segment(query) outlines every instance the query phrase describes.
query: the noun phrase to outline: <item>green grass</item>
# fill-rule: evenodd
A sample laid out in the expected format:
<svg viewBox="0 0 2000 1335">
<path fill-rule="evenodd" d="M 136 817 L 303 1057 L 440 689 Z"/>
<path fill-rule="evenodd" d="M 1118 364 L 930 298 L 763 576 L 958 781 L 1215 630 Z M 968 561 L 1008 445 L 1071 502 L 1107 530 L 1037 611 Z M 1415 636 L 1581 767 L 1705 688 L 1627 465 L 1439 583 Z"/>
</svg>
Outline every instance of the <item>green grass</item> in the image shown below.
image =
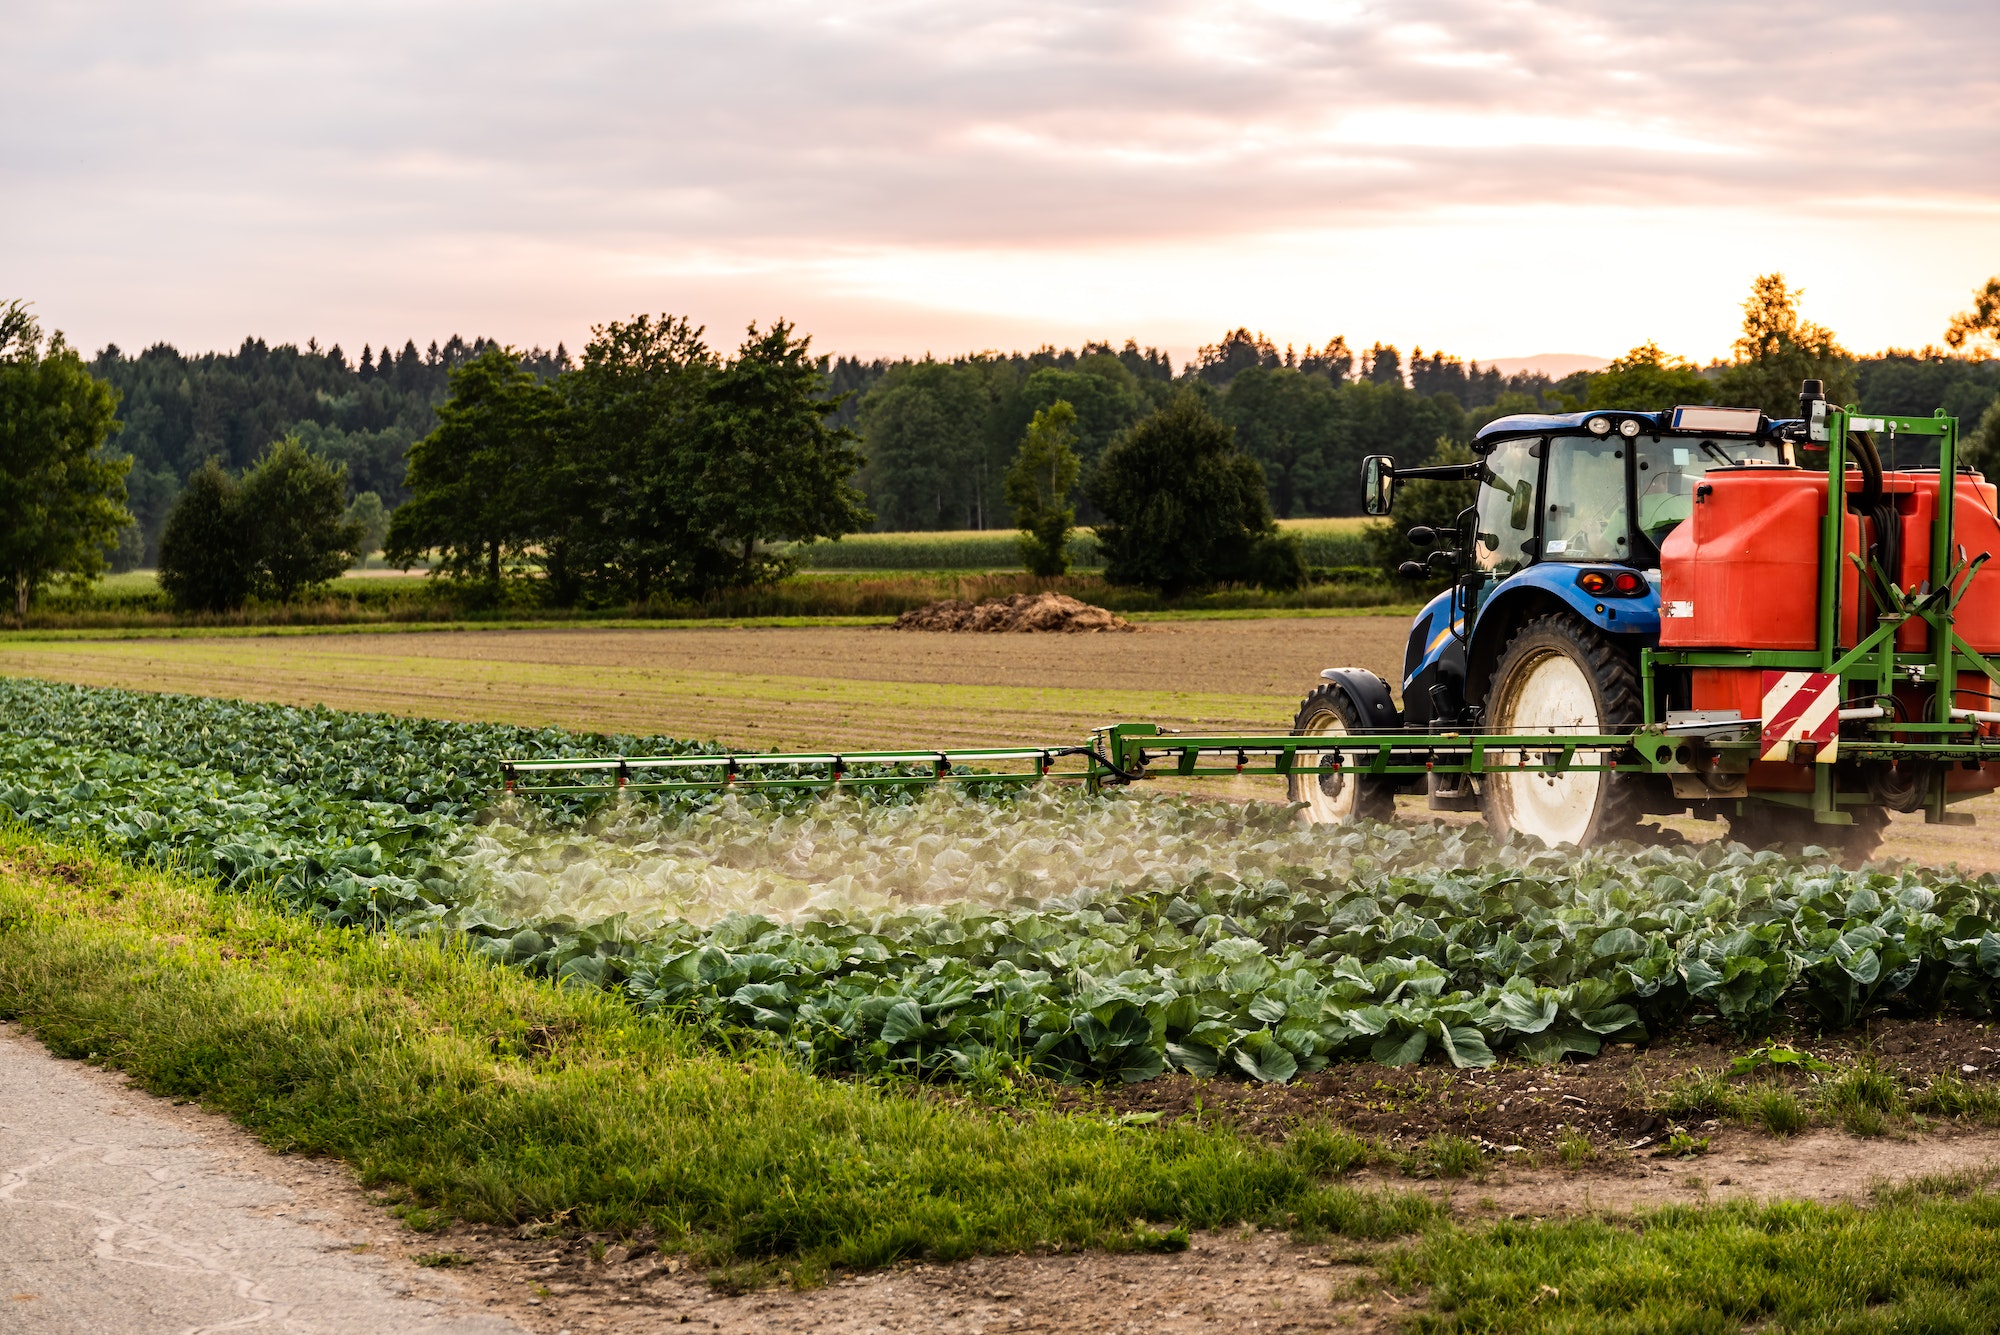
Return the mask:
<svg viewBox="0 0 2000 1335">
<path fill-rule="evenodd" d="M 1167 598 L 1150 590 L 1111 585 L 1087 569 L 1054 581 L 1039 580 L 1018 571 L 920 570 L 841 570 L 808 572 L 765 586 L 723 591 L 697 602 L 642 604 L 619 608 L 555 608 L 542 605 L 534 581 L 509 582 L 498 605 L 483 608 L 468 603 L 469 591 L 420 576 L 342 579 L 293 604 L 254 603 L 226 614 L 177 614 L 148 576 L 139 571 L 81 592 L 57 590 L 37 599 L 23 623 L 0 617 L 0 624 L 31 631 L 227 630 L 359 625 L 388 629 L 402 626 L 663 625 L 709 622 L 804 622 L 826 624 L 846 619 L 886 619 L 943 598 L 975 601 L 1050 588 L 1123 613 L 1177 612 L 1197 616 L 1226 612 L 1370 609 L 1407 604 L 1412 590 L 1353 570 L 1335 571 L 1322 581 L 1282 593 L 1250 588 L 1220 588 Z"/>
<path fill-rule="evenodd" d="M 1732 1333 L 1750 1329 L 1834 1334 L 1990 1331 L 2000 1299 L 2000 1274 L 1991 1261 L 2000 1242 L 2000 1199 L 1974 1180 L 1942 1179 L 1882 1192 L 1873 1208 L 1786 1203 L 1767 1206 L 1671 1207 L 1625 1220 L 1582 1219 L 1535 1224 L 1497 1223 L 1486 1229 L 1433 1229 L 1419 1246 L 1382 1253 L 1379 1269 L 1392 1284 L 1427 1297 L 1408 1328 L 1422 1332 L 1477 1332 Z"/>
<path fill-rule="evenodd" d="M 838 540 L 790 545 L 807 570 L 933 571 L 1021 570 L 1023 563 L 1015 529 L 946 531 L 906 531 L 852 534 Z M 1363 516 L 1280 520 L 1279 528 L 1299 534 L 1307 564 L 1330 567 L 1370 564 L 1362 532 L 1373 521 Z M 1073 569 L 1086 570 L 1102 567 L 1102 558 L 1090 529 L 1078 529 L 1066 547 Z"/>
<path fill-rule="evenodd" d="M 562 989 L 477 960 L 451 942 L 331 929 L 280 913 L 261 900 L 0 832 L 0 1015 L 21 1021 L 55 1052 L 123 1069 L 156 1093 L 196 1099 L 238 1119 L 277 1149 L 345 1158 L 367 1182 L 403 1192 L 411 1224 L 429 1228 L 452 1216 L 512 1224 L 563 1217 L 580 1229 L 620 1234 L 651 1227 L 667 1244 L 721 1264 L 783 1259 L 807 1277 L 827 1268 L 1055 1247 L 1163 1245 L 1151 1225 L 1217 1227 L 1245 1220 L 1371 1239 L 1406 1234 L 1439 1217 L 1423 1197 L 1322 1184 L 1321 1164 L 1213 1127 L 1123 1127 L 1105 1118 L 941 1102 L 915 1090 L 813 1078 L 768 1050 L 714 1051 L 674 1024 L 642 1018 L 610 995 Z"/>
</svg>

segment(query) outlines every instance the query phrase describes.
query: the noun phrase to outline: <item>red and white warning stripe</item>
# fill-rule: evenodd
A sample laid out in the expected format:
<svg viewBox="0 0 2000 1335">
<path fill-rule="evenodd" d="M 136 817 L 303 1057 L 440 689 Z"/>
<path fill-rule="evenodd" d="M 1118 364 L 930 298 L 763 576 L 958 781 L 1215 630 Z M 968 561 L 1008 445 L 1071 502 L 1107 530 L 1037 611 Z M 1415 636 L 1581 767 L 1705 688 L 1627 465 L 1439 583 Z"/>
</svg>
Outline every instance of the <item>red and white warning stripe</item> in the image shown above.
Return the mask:
<svg viewBox="0 0 2000 1335">
<path fill-rule="evenodd" d="M 1816 762 L 1833 763 L 1837 754 L 1839 718 L 1839 677 L 1835 674 L 1811 672 L 1780 672 L 1767 670 L 1762 673 L 1762 760 L 1789 760 L 1789 743 L 1800 741 L 1817 743 Z"/>
</svg>

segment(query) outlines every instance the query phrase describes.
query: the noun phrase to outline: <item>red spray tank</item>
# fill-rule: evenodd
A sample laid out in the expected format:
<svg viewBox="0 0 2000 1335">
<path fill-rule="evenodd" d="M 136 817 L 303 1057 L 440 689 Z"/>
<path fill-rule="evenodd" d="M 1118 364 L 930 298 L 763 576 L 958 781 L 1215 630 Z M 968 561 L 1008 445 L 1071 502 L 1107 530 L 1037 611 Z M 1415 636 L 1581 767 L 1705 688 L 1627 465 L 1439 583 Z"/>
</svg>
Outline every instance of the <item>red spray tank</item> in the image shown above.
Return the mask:
<svg viewBox="0 0 2000 1335">
<path fill-rule="evenodd" d="M 1812 650 L 1818 647 L 1819 550 L 1827 497 L 1826 474 L 1793 467 L 1768 465 L 1713 469 L 1697 487 L 1691 516 L 1662 543 L 1661 644 L 1664 648 Z M 1931 527 L 1936 511 L 1938 475 L 1933 472 L 1887 472 L 1882 483 L 1900 523 L 1899 585 L 1911 590 L 1930 577 Z M 2000 514 L 1994 486 L 1973 475 L 1954 478 L 1954 540 L 1969 556 L 1988 551 L 2000 562 Z M 1735 710 L 1745 719 L 1760 717 L 1762 674 L 1757 668 L 1694 668 L 1690 704 L 1696 709 Z M 1981 654 L 2000 650 L 2000 569 L 1983 569 L 1957 607 L 1955 622 L 1960 637 Z M 1842 559 L 1838 644 L 1852 647 L 1874 623 L 1876 608 L 1851 559 Z M 1804 790 L 1812 786 L 1810 767 L 1760 764 L 1751 771 L 1752 787 Z M 1991 711 L 1993 687 L 1981 673 L 1960 673 L 1954 700 L 1958 707 Z M 1873 524 L 1850 512 L 1844 517 L 1843 558 L 1873 544 Z M 1929 715 L 1929 688 L 1906 687 L 1897 691 L 1904 718 Z M 1898 634 L 1898 649 L 1918 653 L 1927 647 L 1929 627 L 1913 619 Z M 1983 773 L 1953 773 L 1949 787 L 1994 787 L 1994 778 Z M 1846 478 L 1850 497 L 1863 485 L 1857 473 Z"/>
</svg>

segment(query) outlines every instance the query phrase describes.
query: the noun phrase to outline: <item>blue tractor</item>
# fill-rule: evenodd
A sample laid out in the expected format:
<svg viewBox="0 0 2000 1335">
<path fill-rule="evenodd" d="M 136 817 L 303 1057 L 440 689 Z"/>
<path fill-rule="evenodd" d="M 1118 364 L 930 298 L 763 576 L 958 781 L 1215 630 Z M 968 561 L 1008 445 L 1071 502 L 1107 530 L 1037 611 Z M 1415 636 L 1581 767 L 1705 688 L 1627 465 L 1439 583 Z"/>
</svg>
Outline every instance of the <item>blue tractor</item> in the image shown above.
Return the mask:
<svg viewBox="0 0 2000 1335">
<path fill-rule="evenodd" d="M 1628 733 L 1642 726 L 1642 651 L 1658 645 L 1661 625 L 1661 544 L 1689 513 L 1710 469 L 1789 465 L 1800 424 L 1772 421 L 1755 409 L 1678 408 L 1664 412 L 1610 411 L 1503 417 L 1477 432 L 1472 463 L 1401 469 L 1388 456 L 1371 456 L 1363 464 L 1366 512 L 1387 516 L 1399 481 L 1477 481 L 1477 495 L 1450 532 L 1415 527 L 1407 536 L 1420 547 L 1443 543 L 1422 563 L 1405 564 L 1405 576 L 1447 570 L 1455 577 L 1414 619 L 1402 665 L 1400 709 L 1387 682 L 1366 668 L 1329 668 L 1298 710 L 1293 735 L 1409 733 L 1574 734 Z M 1630 833 L 1641 818 L 1690 808 L 1661 775 L 1580 769 L 1541 772 L 1447 772 L 1418 775 L 1294 774 L 1290 794 L 1314 823 L 1391 817 L 1395 794 L 1421 785 L 1432 810 L 1482 810 L 1490 826 L 1580 846 Z"/>
</svg>

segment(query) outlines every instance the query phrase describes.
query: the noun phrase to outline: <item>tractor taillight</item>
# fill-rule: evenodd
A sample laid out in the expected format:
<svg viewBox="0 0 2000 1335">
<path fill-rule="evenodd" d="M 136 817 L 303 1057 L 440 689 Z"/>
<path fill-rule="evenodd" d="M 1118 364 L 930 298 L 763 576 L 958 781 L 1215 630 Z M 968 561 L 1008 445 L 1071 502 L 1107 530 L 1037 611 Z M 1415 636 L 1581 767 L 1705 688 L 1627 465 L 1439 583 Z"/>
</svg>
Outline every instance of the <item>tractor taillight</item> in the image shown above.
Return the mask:
<svg viewBox="0 0 2000 1335">
<path fill-rule="evenodd" d="M 1635 597 L 1644 594 L 1649 588 L 1648 581 L 1637 572 L 1627 569 L 1611 571 L 1591 569 L 1580 572 L 1576 583 L 1584 591 L 1598 597 Z"/>
</svg>

